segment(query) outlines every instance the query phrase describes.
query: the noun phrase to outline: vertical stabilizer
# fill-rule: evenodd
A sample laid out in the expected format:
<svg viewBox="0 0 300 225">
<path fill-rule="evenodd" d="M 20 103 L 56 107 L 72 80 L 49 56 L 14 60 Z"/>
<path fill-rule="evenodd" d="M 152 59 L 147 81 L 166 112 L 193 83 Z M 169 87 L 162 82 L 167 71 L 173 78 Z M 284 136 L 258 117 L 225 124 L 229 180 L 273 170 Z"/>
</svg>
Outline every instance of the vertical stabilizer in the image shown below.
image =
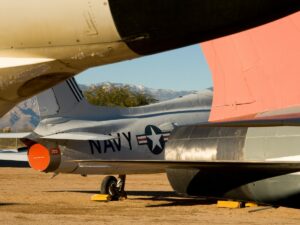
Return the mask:
<svg viewBox="0 0 300 225">
<path fill-rule="evenodd" d="M 62 115 L 68 113 L 78 105 L 85 101 L 83 94 L 81 90 L 73 77 L 67 80 L 57 85 L 52 88 L 45 91 L 38 95 L 37 98 L 40 114 L 41 119 L 49 117 Z"/>
<path fill-rule="evenodd" d="M 214 83 L 214 93 L 212 111 L 210 115 L 210 121 L 230 120 L 239 119 L 253 119 L 257 114 L 270 111 L 283 109 L 300 105 L 300 91 L 299 87 L 300 79 L 300 68 L 299 64 L 300 54 L 300 11 L 289 16 L 265 25 L 249 30 L 229 36 L 206 42 L 201 44 L 205 55 L 212 72 Z"/>
</svg>

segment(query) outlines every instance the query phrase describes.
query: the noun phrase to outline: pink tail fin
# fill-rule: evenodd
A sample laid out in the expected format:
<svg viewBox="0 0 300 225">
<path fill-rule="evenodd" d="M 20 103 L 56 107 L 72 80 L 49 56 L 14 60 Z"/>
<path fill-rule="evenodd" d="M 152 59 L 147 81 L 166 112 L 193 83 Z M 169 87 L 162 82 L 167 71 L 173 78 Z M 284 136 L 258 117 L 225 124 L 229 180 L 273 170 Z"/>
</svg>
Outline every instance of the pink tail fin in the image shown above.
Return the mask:
<svg viewBox="0 0 300 225">
<path fill-rule="evenodd" d="M 214 84 L 214 98 L 210 121 L 229 120 L 240 118 L 252 118 L 258 113 L 298 105 L 300 105 L 300 11 L 282 19 L 273 22 L 253 29 L 200 44 L 212 71 Z"/>
</svg>

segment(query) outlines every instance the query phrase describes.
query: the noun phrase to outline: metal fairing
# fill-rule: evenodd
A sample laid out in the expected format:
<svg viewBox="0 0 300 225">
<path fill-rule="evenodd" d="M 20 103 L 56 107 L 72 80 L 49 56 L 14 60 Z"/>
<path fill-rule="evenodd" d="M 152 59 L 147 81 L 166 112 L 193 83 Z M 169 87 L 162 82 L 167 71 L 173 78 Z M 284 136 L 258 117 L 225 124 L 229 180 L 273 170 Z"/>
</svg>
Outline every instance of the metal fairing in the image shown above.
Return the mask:
<svg viewBox="0 0 300 225">
<path fill-rule="evenodd" d="M 300 127 L 290 126 L 264 127 L 210 127 L 198 125 L 198 126 L 176 128 L 173 133 L 171 138 L 165 151 L 167 160 L 229 160 L 266 162 L 287 161 L 299 161 Z M 245 170 L 236 170 L 228 172 L 224 170 L 214 169 L 216 170 L 198 169 L 168 169 L 167 172 L 169 180 L 172 186 L 177 192 L 187 194 L 193 196 L 204 196 L 260 202 L 265 204 L 278 205 L 299 208 L 300 206 L 299 201 L 300 193 L 299 189 L 300 181 L 299 173 L 286 174 L 272 174 L 272 171 L 261 171 L 257 173 Z"/>
</svg>

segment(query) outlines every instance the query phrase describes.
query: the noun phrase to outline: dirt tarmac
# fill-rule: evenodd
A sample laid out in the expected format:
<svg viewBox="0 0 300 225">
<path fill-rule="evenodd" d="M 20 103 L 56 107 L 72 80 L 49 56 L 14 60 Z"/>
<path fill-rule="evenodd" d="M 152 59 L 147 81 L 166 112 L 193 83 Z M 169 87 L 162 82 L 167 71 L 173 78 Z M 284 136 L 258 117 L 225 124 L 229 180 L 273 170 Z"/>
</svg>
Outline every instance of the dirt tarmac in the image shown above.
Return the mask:
<svg viewBox="0 0 300 225">
<path fill-rule="evenodd" d="M 300 224 L 300 210 L 284 208 L 272 209 L 249 213 L 250 208 L 238 209 L 231 209 L 217 208 L 215 202 L 202 199 L 192 199 L 179 197 L 172 191 L 164 174 L 146 175 L 136 175 L 128 176 L 127 181 L 128 200 L 117 202 L 94 202 L 90 201 L 90 197 L 98 192 L 98 187 L 103 176 L 95 176 L 83 177 L 76 175 L 60 175 L 51 180 L 51 174 L 41 174 L 30 169 L 0 168 L 1 172 L 0 177 L 1 184 L 0 205 L 0 211 L 1 225 L 8 224 L 68 225 L 71 224 L 120 224 L 124 225 L 141 224 L 207 224 L 211 225 L 218 224 L 273 224 Z"/>
</svg>

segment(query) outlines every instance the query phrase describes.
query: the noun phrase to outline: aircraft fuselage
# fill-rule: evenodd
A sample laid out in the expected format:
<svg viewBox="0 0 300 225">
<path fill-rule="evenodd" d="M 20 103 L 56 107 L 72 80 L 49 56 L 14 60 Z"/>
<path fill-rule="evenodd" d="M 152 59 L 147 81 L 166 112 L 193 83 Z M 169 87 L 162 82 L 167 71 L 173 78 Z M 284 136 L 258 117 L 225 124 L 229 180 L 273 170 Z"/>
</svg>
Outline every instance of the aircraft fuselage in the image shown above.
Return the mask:
<svg viewBox="0 0 300 225">
<path fill-rule="evenodd" d="M 50 135 L 63 132 L 89 132 L 114 136 L 112 140 L 58 140 L 37 139 L 36 141 L 50 149 L 57 148 L 61 153 L 60 166 L 51 172 L 73 173 L 82 174 L 113 174 L 119 172 L 121 167 L 113 168 L 80 168 L 77 163 L 70 163 L 69 161 L 84 159 L 97 160 L 162 160 L 166 157 L 164 151 L 170 135 L 173 129 L 178 126 L 207 122 L 210 110 L 209 105 L 208 107 L 195 105 L 202 96 L 199 92 L 198 94 L 192 94 L 190 100 L 191 108 L 172 108 L 168 110 L 168 103 L 160 103 L 145 107 L 126 109 L 119 111 L 114 119 L 108 120 L 101 120 L 101 114 L 99 110 L 99 121 L 67 118 L 51 118 L 52 123 L 47 119 L 41 122 L 35 131 L 37 134 Z M 159 168 L 154 170 L 144 167 L 139 169 L 125 168 L 121 169 L 127 174 L 134 173 L 144 173 L 163 172 L 165 171 Z M 184 99 L 170 100 L 176 102 L 185 102 L 185 96 Z M 111 117 L 114 117 L 113 113 L 109 113 Z M 161 108 L 160 105 L 166 109 Z"/>
</svg>

